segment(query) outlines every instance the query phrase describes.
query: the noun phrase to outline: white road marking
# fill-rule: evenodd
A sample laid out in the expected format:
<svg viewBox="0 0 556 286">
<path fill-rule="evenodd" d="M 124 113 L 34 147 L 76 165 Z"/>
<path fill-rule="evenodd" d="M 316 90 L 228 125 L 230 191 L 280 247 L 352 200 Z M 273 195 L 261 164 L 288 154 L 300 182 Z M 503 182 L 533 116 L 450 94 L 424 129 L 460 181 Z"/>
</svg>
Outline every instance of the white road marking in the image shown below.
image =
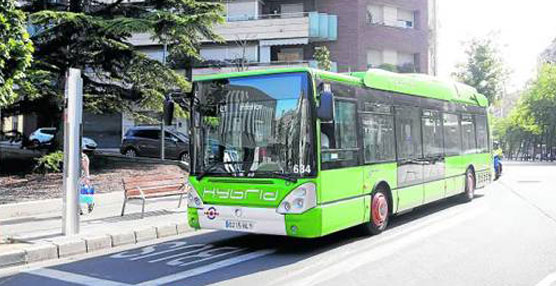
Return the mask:
<svg viewBox="0 0 556 286">
<path fill-rule="evenodd" d="M 106 286 L 131 286 L 128 284 L 122 283 L 114 281 L 108 280 L 87 276 L 64 271 L 46 268 L 29 271 L 25 271 L 25 273 L 57 280 L 83 285 Z"/>
<path fill-rule="evenodd" d="M 389 230 L 378 236 L 373 236 L 366 239 L 354 242 L 326 252 L 327 256 L 322 257 L 319 255 L 303 260 L 301 263 L 317 271 L 325 268 L 339 260 L 348 259 L 353 256 L 373 249 L 380 245 L 387 245 L 400 237 L 405 237 L 409 236 L 414 232 L 422 231 L 427 228 L 456 218 L 471 212 L 476 212 L 481 213 L 486 212 L 485 206 L 481 204 L 477 204 L 470 212 L 470 208 L 458 209 L 452 209 L 447 213 L 439 214 L 435 216 L 430 216 L 423 218 L 424 222 L 419 220 L 408 224 L 402 227 Z M 283 285 L 295 280 L 299 277 L 304 276 L 306 272 L 313 273 L 305 267 L 293 267 L 298 270 L 288 271 L 288 275 L 275 280 L 269 285 L 276 286 Z"/>
<path fill-rule="evenodd" d="M 556 272 L 550 274 L 538 283 L 537 282 L 536 286 L 552 286 L 556 285 Z"/>
<path fill-rule="evenodd" d="M 212 271 L 244 262 L 250 260 L 258 258 L 274 253 L 277 250 L 260 250 L 258 251 L 252 252 L 239 256 L 231 258 L 217 262 L 193 269 L 188 270 L 170 275 L 141 283 L 136 285 L 137 286 L 163 285 L 185 279 Z"/>
<path fill-rule="evenodd" d="M 452 219 L 441 223 L 435 224 L 412 233 L 388 244 L 381 245 L 371 251 L 361 251 L 357 254 L 347 257 L 347 259 L 332 263 L 330 265 L 312 273 L 301 280 L 296 280 L 292 285 L 314 285 L 328 281 L 341 275 L 347 274 L 360 267 L 376 261 L 394 254 L 404 248 L 410 245 L 454 226 L 464 221 L 480 215 L 484 210 L 476 209 L 460 215 Z"/>
</svg>

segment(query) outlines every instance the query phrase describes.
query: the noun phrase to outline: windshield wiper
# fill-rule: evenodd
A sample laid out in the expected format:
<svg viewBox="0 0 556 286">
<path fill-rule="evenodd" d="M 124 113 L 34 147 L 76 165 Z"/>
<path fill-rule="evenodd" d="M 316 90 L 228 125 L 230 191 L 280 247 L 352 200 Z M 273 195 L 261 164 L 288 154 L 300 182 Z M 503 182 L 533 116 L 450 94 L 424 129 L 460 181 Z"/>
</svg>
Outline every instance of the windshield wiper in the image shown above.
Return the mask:
<svg viewBox="0 0 556 286">
<path fill-rule="evenodd" d="M 278 178 L 286 180 L 293 183 L 297 183 L 298 177 L 290 175 L 290 174 L 289 174 L 276 171 L 272 172 L 258 172 L 260 173 L 255 172 L 255 174 L 268 174 L 273 175 Z"/>
<path fill-rule="evenodd" d="M 233 161 L 229 162 L 216 162 L 208 166 L 205 170 L 200 173 L 196 175 L 196 177 L 198 181 L 202 180 L 202 178 L 208 174 L 209 174 L 210 171 L 216 167 L 221 164 L 224 165 L 229 164 L 233 164 L 244 163 L 241 161 Z"/>
</svg>

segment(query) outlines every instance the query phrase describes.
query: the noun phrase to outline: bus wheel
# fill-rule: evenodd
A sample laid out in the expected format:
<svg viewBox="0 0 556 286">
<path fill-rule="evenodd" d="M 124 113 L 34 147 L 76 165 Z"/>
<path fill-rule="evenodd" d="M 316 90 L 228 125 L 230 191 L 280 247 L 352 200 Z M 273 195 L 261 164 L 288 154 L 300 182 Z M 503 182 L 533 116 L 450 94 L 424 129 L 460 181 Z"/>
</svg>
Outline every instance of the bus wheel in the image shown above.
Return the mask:
<svg viewBox="0 0 556 286">
<path fill-rule="evenodd" d="M 367 233 L 375 235 L 380 233 L 385 230 L 388 224 L 390 213 L 389 207 L 388 196 L 384 188 L 380 187 L 372 194 L 371 205 L 371 215 L 370 222 L 365 225 L 365 229 Z"/>
<path fill-rule="evenodd" d="M 470 169 L 466 172 L 465 191 L 462 195 L 461 193 L 461 198 L 463 202 L 469 202 L 474 199 L 475 191 L 475 177 L 472 170 Z"/>
</svg>

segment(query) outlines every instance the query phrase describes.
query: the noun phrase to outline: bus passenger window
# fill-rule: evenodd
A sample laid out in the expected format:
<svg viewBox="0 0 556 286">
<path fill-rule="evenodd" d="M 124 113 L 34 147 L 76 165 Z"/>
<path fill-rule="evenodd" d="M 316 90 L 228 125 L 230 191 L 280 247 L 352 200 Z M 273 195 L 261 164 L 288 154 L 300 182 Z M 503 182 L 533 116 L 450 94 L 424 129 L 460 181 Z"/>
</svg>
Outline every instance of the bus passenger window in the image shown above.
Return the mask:
<svg viewBox="0 0 556 286">
<path fill-rule="evenodd" d="M 477 148 L 476 143 L 475 125 L 472 115 L 463 114 L 461 118 L 462 137 L 463 141 L 463 148 L 464 154 L 469 154 L 476 153 Z"/>
<path fill-rule="evenodd" d="M 321 156 L 323 164 L 323 169 L 327 169 L 346 166 L 352 166 L 357 164 L 357 140 L 356 117 L 356 103 L 349 100 L 336 99 L 335 104 L 335 114 L 333 122 L 325 122 L 321 123 Z"/>
<path fill-rule="evenodd" d="M 407 159 L 422 158 L 421 128 L 421 123 L 420 125 L 421 118 L 419 109 L 415 107 L 396 107 L 397 122 L 396 131 L 397 137 L 398 155 L 399 159 Z"/>
<path fill-rule="evenodd" d="M 361 121 L 363 133 L 364 151 L 364 155 L 365 163 L 377 162 L 395 160 L 394 129 L 393 116 L 384 114 L 363 114 L 361 117 Z"/>
</svg>

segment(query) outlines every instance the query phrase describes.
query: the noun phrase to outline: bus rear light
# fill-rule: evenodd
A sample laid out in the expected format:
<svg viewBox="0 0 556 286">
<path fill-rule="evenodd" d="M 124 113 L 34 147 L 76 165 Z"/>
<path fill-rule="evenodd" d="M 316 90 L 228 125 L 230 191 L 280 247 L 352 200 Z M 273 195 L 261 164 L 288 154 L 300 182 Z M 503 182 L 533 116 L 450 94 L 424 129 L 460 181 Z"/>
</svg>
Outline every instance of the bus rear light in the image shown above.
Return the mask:
<svg viewBox="0 0 556 286">
<path fill-rule="evenodd" d="M 202 200 L 195 189 L 192 185 L 189 185 L 188 191 L 186 196 L 187 196 L 188 207 L 194 208 L 201 209 L 204 207 Z"/>
<path fill-rule="evenodd" d="M 316 206 L 316 187 L 314 183 L 305 183 L 295 189 L 286 196 L 282 201 L 278 207 L 277 212 L 281 214 L 299 214 L 304 212 Z"/>
</svg>

